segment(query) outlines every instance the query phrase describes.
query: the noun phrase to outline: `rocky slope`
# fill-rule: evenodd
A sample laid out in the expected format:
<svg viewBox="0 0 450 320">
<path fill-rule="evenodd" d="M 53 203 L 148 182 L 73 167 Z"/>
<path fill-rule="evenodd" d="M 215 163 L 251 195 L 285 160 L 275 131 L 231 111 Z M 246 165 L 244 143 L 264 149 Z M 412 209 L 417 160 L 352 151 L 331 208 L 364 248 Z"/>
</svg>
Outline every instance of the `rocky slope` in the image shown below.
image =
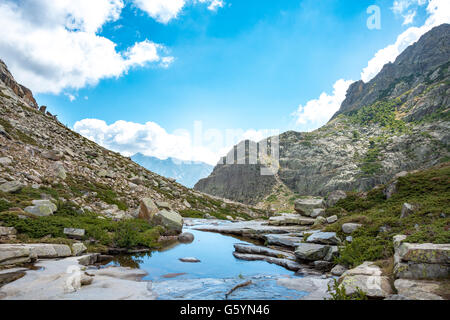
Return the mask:
<svg viewBox="0 0 450 320">
<path fill-rule="evenodd" d="M 406 49 L 395 62 L 385 66 L 378 76 L 366 84 L 361 81 L 352 85 L 340 110 L 327 125 L 310 133 L 287 132 L 279 136 L 280 144 L 280 166 L 277 176 L 260 176 L 259 165 L 243 165 L 229 164 L 216 166 L 210 177 L 202 180 L 195 186 L 195 190 L 249 204 L 256 204 L 277 210 L 286 210 L 286 199 L 292 208 L 295 197 L 303 195 L 315 195 L 326 196 L 334 190 L 354 191 L 367 191 L 379 184 L 387 183 L 398 172 L 427 168 L 449 160 L 450 124 L 449 120 L 450 92 L 450 25 L 445 24 L 435 28 L 426 34 L 415 44 Z"/>
<path fill-rule="evenodd" d="M 200 215 L 205 214 L 227 216 L 258 216 L 264 213 L 250 207 L 206 195 L 189 189 L 177 183 L 172 179 L 165 178 L 147 170 L 127 158 L 103 148 L 66 127 L 43 106 L 39 108 L 31 92 L 16 82 L 4 63 L 0 61 L 0 199 L 3 199 L 0 212 L 12 207 L 18 212 L 31 205 L 31 201 L 51 198 L 64 202 L 68 201 L 82 211 L 94 212 L 116 220 L 137 217 L 141 200 L 149 197 L 161 208 L 170 208 L 179 212 Z M 34 202 L 35 209 L 38 205 Z"/>
<path fill-rule="evenodd" d="M 209 176 L 213 169 L 213 166 L 200 162 L 185 161 L 173 158 L 169 158 L 165 160 L 162 160 L 155 157 L 151 157 L 138 153 L 131 157 L 132 160 L 147 169 L 165 177 L 176 179 L 177 182 L 189 188 L 193 188 L 194 186 L 199 180 Z"/>
</svg>

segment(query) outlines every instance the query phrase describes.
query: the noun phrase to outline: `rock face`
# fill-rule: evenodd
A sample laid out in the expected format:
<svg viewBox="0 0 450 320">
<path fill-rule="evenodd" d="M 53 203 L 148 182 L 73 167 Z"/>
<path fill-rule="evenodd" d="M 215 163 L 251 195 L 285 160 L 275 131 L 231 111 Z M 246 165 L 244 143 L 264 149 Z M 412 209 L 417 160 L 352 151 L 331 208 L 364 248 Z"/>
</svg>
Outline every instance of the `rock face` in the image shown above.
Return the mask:
<svg viewBox="0 0 450 320">
<path fill-rule="evenodd" d="M 450 155 L 446 147 L 450 140 L 448 116 L 450 102 L 449 95 L 450 25 L 445 24 L 435 28 L 426 34 L 416 43 L 405 50 L 394 63 L 387 64 L 379 74 L 370 83 L 355 82 L 347 92 L 347 96 L 336 116 L 326 125 L 312 133 L 288 132 L 279 135 L 279 170 L 275 176 L 261 176 L 259 165 L 234 164 L 230 161 L 216 166 L 210 177 L 201 180 L 194 189 L 210 194 L 245 203 L 265 205 L 265 200 L 281 186 L 297 194 L 327 197 L 334 191 L 368 191 L 377 185 L 387 183 L 398 173 L 415 169 L 432 167 Z M 376 161 L 370 158 L 373 146 L 369 142 L 386 138 L 386 128 L 382 123 L 366 122 L 356 119 L 354 113 L 365 107 L 379 108 L 378 103 L 388 102 L 393 104 L 394 117 L 405 124 L 409 128 L 408 133 L 394 133 L 383 143 L 375 146 L 379 152 Z M 250 144 L 252 142 L 241 142 L 231 153 L 243 143 Z M 231 157 L 235 162 L 239 157 Z M 330 204 L 335 201 L 330 196 Z"/>
<path fill-rule="evenodd" d="M 14 93 L 25 101 L 32 107 L 36 109 L 39 107 L 33 96 L 31 91 L 27 88 L 17 83 L 14 78 L 9 71 L 5 63 L 0 59 L 0 80 L 7 86 L 12 89 Z"/>
<path fill-rule="evenodd" d="M 421 244 L 403 243 L 400 241 L 406 237 L 399 236 L 395 242 L 394 240 L 395 250 L 395 260 L 394 273 L 397 278 L 404 279 L 420 280 L 421 279 L 433 279 L 448 278 L 450 271 L 450 244 Z"/>
<path fill-rule="evenodd" d="M 341 286 L 345 287 L 346 293 L 350 295 L 356 293 L 358 288 L 364 292 L 369 298 L 385 298 L 389 296 L 393 293 L 388 277 L 382 275 L 382 270 L 371 262 L 366 262 L 361 265 L 344 273 L 339 280 Z"/>
</svg>

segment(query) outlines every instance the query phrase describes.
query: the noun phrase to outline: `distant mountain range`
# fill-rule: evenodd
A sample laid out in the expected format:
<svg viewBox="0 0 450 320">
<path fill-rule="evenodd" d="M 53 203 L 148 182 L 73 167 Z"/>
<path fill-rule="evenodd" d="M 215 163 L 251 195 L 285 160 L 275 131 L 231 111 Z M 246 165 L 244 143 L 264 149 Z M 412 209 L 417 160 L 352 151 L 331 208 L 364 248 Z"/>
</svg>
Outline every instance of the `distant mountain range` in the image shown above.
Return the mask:
<svg viewBox="0 0 450 320">
<path fill-rule="evenodd" d="M 164 160 L 154 157 L 146 156 L 140 153 L 138 153 L 131 157 L 133 161 L 147 169 L 160 175 L 169 178 L 177 179 L 177 182 L 189 188 L 193 188 L 198 181 L 209 176 L 212 172 L 214 167 L 208 164 L 201 162 L 185 161 L 173 158 L 169 158 Z"/>
</svg>

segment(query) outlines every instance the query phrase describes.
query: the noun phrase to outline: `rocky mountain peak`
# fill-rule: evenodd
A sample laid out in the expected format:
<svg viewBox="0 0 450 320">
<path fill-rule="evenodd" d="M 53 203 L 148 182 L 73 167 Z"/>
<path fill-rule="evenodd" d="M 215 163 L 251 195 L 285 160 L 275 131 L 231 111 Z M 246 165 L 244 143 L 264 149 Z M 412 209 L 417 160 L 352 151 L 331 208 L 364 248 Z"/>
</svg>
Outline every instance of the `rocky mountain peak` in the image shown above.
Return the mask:
<svg viewBox="0 0 450 320">
<path fill-rule="evenodd" d="M 8 87 L 12 89 L 15 94 L 21 98 L 30 106 L 37 109 L 38 105 L 31 91 L 27 88 L 17 83 L 13 76 L 10 72 L 6 64 L 0 59 L 0 80 Z"/>
<path fill-rule="evenodd" d="M 443 24 L 434 28 L 420 38 L 417 42 L 410 46 L 399 55 L 394 63 L 390 63 L 386 64 L 378 75 L 368 83 L 361 81 L 353 83 L 348 90 L 346 98 L 342 104 L 340 110 L 334 115 L 333 119 L 341 114 L 350 112 L 372 104 L 378 100 L 398 96 L 416 86 L 420 83 L 430 80 L 438 67 L 447 63 L 450 55 L 450 24 Z"/>
</svg>

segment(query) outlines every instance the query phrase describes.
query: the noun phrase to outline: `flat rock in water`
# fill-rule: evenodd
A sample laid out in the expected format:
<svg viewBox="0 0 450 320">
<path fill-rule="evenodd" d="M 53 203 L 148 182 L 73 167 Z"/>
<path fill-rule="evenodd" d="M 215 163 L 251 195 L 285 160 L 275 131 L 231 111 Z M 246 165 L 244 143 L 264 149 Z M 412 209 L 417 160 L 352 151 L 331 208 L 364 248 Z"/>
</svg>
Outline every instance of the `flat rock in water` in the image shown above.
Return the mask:
<svg viewBox="0 0 450 320">
<path fill-rule="evenodd" d="M 303 243 L 303 237 L 298 234 L 268 234 L 264 236 L 264 238 L 268 245 L 273 245 L 285 247 L 294 248 Z"/>
<path fill-rule="evenodd" d="M 235 244 L 234 247 L 236 251 L 237 252 L 247 254 L 254 254 L 261 255 L 278 258 L 282 258 L 295 259 L 295 258 L 294 254 L 285 252 L 280 250 L 276 250 L 261 246 L 257 246 L 242 244 Z"/>
<path fill-rule="evenodd" d="M 194 257 L 187 257 L 186 258 L 182 258 L 178 259 L 182 262 L 189 263 L 198 263 L 202 262 L 198 259 Z"/>
<path fill-rule="evenodd" d="M 251 261 L 265 261 L 269 263 L 278 265 L 283 267 L 289 270 L 294 271 L 296 272 L 302 268 L 300 264 L 295 261 L 289 259 L 281 258 L 277 258 L 263 255 L 253 254 L 249 254 L 237 252 L 234 252 L 233 255 L 236 258 L 240 260 Z"/>
</svg>

